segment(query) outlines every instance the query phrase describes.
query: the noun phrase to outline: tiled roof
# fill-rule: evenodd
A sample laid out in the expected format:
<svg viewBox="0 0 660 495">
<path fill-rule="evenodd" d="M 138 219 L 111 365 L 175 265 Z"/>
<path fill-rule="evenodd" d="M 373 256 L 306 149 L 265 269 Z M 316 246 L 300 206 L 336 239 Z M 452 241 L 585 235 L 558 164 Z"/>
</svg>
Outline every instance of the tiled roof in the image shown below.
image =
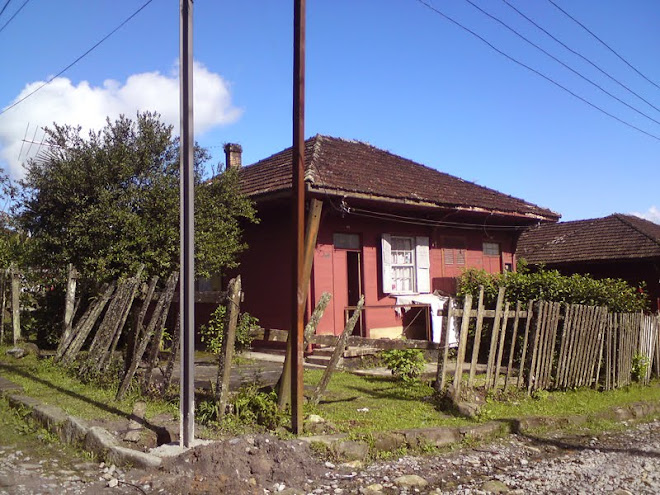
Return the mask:
<svg viewBox="0 0 660 495">
<path fill-rule="evenodd" d="M 534 264 L 541 263 L 548 264 L 593 261 L 605 261 L 660 257 L 660 225 L 634 216 L 619 214 L 614 214 L 603 218 L 541 225 L 530 229 L 523 233 L 518 243 L 517 255 Z"/>
<path fill-rule="evenodd" d="M 372 197 L 433 204 L 441 207 L 479 209 L 495 212 L 513 213 L 555 222 L 560 217 L 557 213 L 522 200 L 450 175 L 393 154 L 365 143 L 320 135 L 306 140 L 305 158 L 306 164 L 305 180 L 310 191 L 321 190 L 335 194 L 366 194 Z M 254 164 L 240 169 L 241 191 L 253 197 L 269 193 L 289 190 L 291 186 L 291 164 L 292 150 L 289 148 Z"/>
</svg>

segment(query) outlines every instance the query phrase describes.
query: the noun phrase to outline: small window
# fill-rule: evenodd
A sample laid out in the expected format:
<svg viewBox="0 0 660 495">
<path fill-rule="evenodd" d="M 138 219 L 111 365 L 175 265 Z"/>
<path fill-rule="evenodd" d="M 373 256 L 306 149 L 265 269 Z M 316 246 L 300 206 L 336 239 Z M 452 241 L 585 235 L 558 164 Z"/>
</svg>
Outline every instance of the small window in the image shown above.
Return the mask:
<svg viewBox="0 0 660 495">
<path fill-rule="evenodd" d="M 360 238 L 358 234 L 346 233 L 335 233 L 333 236 L 333 244 L 336 249 L 345 249 L 360 250 Z"/>
<path fill-rule="evenodd" d="M 444 260 L 446 265 L 465 265 L 466 255 L 466 247 L 465 240 L 461 238 L 448 237 L 443 240 L 443 248 Z"/>
<path fill-rule="evenodd" d="M 411 292 L 415 292 L 415 240 L 411 237 L 396 237 L 392 236 L 391 240 L 392 278 L 394 292 L 400 293 Z"/>
<path fill-rule="evenodd" d="M 500 256 L 500 246 L 498 243 L 488 242 L 484 242 L 483 245 L 483 254 L 486 256 Z"/>
</svg>

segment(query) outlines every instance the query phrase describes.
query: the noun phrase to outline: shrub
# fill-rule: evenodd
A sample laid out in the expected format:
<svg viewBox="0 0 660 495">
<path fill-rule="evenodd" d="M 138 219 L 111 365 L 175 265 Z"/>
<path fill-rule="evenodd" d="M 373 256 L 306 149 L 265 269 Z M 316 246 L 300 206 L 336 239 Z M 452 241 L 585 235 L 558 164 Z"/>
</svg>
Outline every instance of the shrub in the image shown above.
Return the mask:
<svg viewBox="0 0 660 495">
<path fill-rule="evenodd" d="M 220 352 L 222 344 L 224 328 L 228 321 L 228 316 L 227 307 L 223 305 L 219 305 L 213 313 L 207 325 L 202 325 L 200 329 L 201 340 L 205 345 L 208 351 L 217 354 Z M 251 330 L 258 327 L 258 319 L 252 316 L 249 313 L 245 312 L 240 314 L 237 325 L 235 339 L 235 346 L 238 351 L 244 350 L 250 347 L 252 339 L 250 335 Z"/>
<path fill-rule="evenodd" d="M 642 382 L 646 377 L 647 373 L 650 362 L 648 357 L 642 354 L 637 353 L 633 356 L 632 360 L 631 375 L 632 379 L 636 382 Z"/>
<path fill-rule="evenodd" d="M 542 268 L 534 272 L 528 271 L 524 264 L 519 264 L 520 272 L 508 272 L 499 274 L 490 274 L 483 270 L 468 269 L 459 277 L 457 295 L 462 297 L 469 293 L 475 298 L 479 295 L 479 286 L 483 285 L 485 304 L 490 305 L 494 304 L 500 287 L 506 288 L 506 300 L 512 302 L 520 300 L 524 303 L 530 300 L 541 300 L 595 306 L 607 306 L 611 312 L 634 312 L 646 309 L 649 301 L 641 288 L 634 288 L 622 279 L 595 279 L 588 275 L 575 274 L 570 276 L 561 275 L 557 270 L 546 270 Z"/>
<path fill-rule="evenodd" d="M 419 349 L 404 349 L 402 350 L 391 350 L 382 352 L 382 357 L 387 367 L 395 377 L 405 382 L 411 382 L 415 381 L 420 377 L 426 362 L 423 352 Z"/>
</svg>

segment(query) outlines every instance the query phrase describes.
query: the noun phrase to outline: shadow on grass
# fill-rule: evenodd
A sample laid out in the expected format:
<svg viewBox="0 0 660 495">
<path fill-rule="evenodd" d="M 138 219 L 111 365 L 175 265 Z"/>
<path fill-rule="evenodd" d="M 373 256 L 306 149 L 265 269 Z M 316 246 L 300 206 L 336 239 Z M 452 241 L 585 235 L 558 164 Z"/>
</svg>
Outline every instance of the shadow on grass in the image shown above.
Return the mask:
<svg viewBox="0 0 660 495">
<path fill-rule="evenodd" d="M 0 363 L 0 368 L 20 375 L 28 379 L 39 383 L 71 397 L 87 403 L 93 406 L 110 413 L 128 420 L 133 420 L 155 433 L 157 436 L 157 443 L 159 445 L 173 441 L 169 432 L 166 428 L 155 425 L 142 418 L 140 418 L 130 413 L 125 412 L 108 404 L 104 403 L 98 401 L 67 389 L 30 373 L 21 368 L 10 365 L 4 363 Z"/>
</svg>

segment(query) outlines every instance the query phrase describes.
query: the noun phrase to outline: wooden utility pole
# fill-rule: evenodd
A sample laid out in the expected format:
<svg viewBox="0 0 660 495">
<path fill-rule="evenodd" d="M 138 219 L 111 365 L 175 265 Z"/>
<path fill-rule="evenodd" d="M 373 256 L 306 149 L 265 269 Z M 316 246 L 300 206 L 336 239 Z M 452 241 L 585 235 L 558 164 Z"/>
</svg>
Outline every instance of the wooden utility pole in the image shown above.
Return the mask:
<svg viewBox="0 0 660 495">
<path fill-rule="evenodd" d="M 182 336 L 181 355 L 181 398 L 180 402 L 181 420 L 181 445 L 186 448 L 191 446 L 194 436 L 194 146 L 193 111 L 193 0 L 180 0 L 180 79 L 181 129 L 180 138 L 181 142 L 180 161 L 180 236 L 181 240 L 180 253 L 180 312 Z"/>
<path fill-rule="evenodd" d="M 291 369 L 291 412 L 292 430 L 294 434 L 302 434 L 303 422 L 303 332 L 305 304 L 306 303 L 305 290 L 302 283 L 304 259 L 304 206 L 305 202 L 304 179 L 304 110 L 305 38 L 305 0 L 294 0 L 294 55 L 293 78 L 293 123 L 292 198 L 292 220 L 294 244 L 292 270 L 292 308 L 290 345 L 292 350 Z"/>
</svg>

